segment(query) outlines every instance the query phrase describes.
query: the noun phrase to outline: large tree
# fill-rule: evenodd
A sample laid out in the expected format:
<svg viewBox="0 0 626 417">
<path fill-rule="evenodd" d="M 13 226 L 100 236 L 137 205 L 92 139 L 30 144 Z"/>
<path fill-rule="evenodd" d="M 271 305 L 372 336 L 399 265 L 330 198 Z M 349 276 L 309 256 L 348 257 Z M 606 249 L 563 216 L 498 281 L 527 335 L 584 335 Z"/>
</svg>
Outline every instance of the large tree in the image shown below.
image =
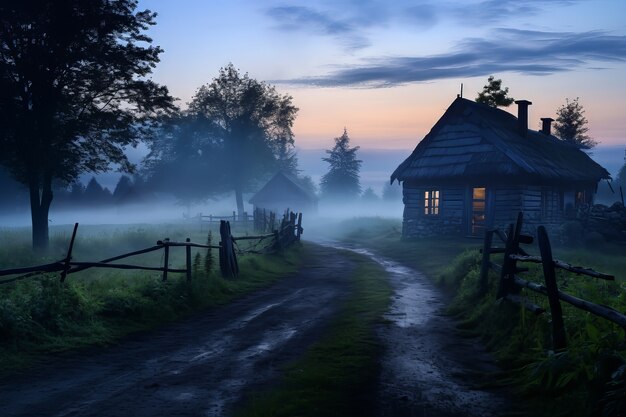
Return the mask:
<svg viewBox="0 0 626 417">
<path fill-rule="evenodd" d="M 361 192 L 359 174 L 362 161 L 357 159 L 356 153 L 360 146 L 350 147 L 350 140 L 346 128 L 340 137 L 334 138 L 335 144 L 332 150 L 326 150 L 328 157 L 321 159 L 330 164 L 329 170 L 321 179 L 320 185 L 322 196 L 342 200 L 357 198 Z"/>
<path fill-rule="evenodd" d="M 243 193 L 261 176 L 277 169 L 277 158 L 283 152 L 283 157 L 288 157 L 288 151 L 294 144 L 292 128 L 298 109 L 293 105 L 291 96 L 279 94 L 274 87 L 249 77 L 247 73 L 242 74 L 230 64 L 220 69 L 218 76 L 209 84 L 200 87 L 189 105 L 189 113 L 196 117 L 204 118 L 211 123 L 210 132 L 212 136 L 220 140 L 220 170 L 224 175 L 219 178 L 235 192 L 237 209 L 241 215 L 243 211 Z"/>
<path fill-rule="evenodd" d="M 587 125 L 588 121 L 584 115 L 585 111 L 579 102 L 579 98 L 572 100 L 566 99 L 566 104 L 562 105 L 557 111 L 557 116 L 554 127 L 555 132 L 555 136 L 559 137 L 560 139 L 575 145 L 581 148 L 588 149 L 597 145 L 597 142 L 587 135 L 588 129 Z"/>
<path fill-rule="evenodd" d="M 221 140 L 213 134 L 212 124 L 205 118 L 187 114 L 181 114 L 167 120 L 160 128 L 153 139 L 149 143 L 150 151 L 144 161 L 144 165 L 148 186 L 152 189 L 171 193 L 183 204 L 189 209 L 192 203 L 206 199 L 211 194 L 226 191 L 223 175 L 220 171 L 221 167 Z"/>
<path fill-rule="evenodd" d="M 509 87 L 502 89 L 502 79 L 495 79 L 494 76 L 488 76 L 488 84 L 483 87 L 483 91 L 478 93 L 478 95 L 475 100 L 476 102 L 486 104 L 492 107 L 507 107 L 514 102 L 514 98 L 508 97 Z"/>
<path fill-rule="evenodd" d="M 124 153 L 124 147 L 138 142 L 149 121 L 172 108 L 172 100 L 166 88 L 158 85 L 147 78 L 158 61 L 162 49 L 151 45 L 151 40 L 144 32 L 155 23 L 156 14 L 148 10 L 136 12 L 137 0 L 22 0 L 0 2 L 0 134 L 0 163 L 7 167 L 15 178 L 29 188 L 34 248 L 44 249 L 48 244 L 48 213 L 53 198 L 52 183 L 55 178 L 72 184 L 82 172 L 100 172 L 108 169 L 111 163 L 119 164 L 120 169 L 128 171 L 133 169 Z"/>
</svg>

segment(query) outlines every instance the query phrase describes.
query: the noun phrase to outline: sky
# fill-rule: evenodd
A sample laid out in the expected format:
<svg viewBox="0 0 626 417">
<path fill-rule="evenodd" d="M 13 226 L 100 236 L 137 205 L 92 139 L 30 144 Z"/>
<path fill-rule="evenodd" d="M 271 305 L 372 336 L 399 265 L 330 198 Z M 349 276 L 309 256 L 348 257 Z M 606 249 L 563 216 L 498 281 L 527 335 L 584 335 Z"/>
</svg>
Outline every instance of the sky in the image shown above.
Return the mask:
<svg viewBox="0 0 626 417">
<path fill-rule="evenodd" d="M 353 143 L 367 149 L 413 149 L 459 93 L 463 83 L 463 97 L 474 99 L 490 74 L 501 79 L 512 97 L 534 102 L 529 111 L 530 127 L 539 128 L 540 117 L 555 117 L 556 111 L 566 100 L 578 97 L 586 112 L 590 134 L 604 146 L 626 146 L 626 1 L 622 0 L 417 0 L 327 0 L 309 1 L 239 0 L 219 1 L 193 0 L 139 0 L 139 8 L 157 12 L 157 24 L 148 31 L 154 42 L 165 50 L 153 75 L 155 81 L 167 85 L 181 107 L 185 107 L 197 89 L 217 76 L 219 68 L 231 63 L 252 77 L 275 85 L 280 93 L 291 95 L 299 111 L 294 128 L 297 148 L 306 149 L 332 148 L 333 141 L 346 127 Z"/>
</svg>

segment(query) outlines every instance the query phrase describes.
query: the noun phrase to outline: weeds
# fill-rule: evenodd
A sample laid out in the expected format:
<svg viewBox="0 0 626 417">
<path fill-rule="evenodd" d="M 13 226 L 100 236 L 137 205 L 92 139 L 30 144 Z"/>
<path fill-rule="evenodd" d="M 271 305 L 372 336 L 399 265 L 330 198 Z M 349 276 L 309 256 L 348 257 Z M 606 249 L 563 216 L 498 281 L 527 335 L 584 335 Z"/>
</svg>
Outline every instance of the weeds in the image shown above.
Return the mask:
<svg viewBox="0 0 626 417">
<path fill-rule="evenodd" d="M 196 257 L 193 266 L 193 277 L 189 283 L 183 276 L 171 275 L 168 281 L 162 281 L 160 273 L 95 269 L 71 275 L 65 283 L 60 283 L 57 274 L 45 274 L 25 280 L 0 286 L 0 371 L 6 371 L 23 365 L 36 356 L 86 345 L 108 343 L 130 332 L 155 327 L 200 309 L 225 303 L 237 296 L 269 284 L 297 269 L 303 248 L 293 247 L 281 256 L 269 255 L 262 256 L 250 255 L 241 258 L 241 274 L 237 280 L 223 280 L 214 269 L 205 270 L 206 259 Z M 76 242 L 76 257 L 92 260 L 123 252 L 122 247 L 133 250 L 152 245 L 162 233 L 154 229 L 139 228 L 99 235 L 84 232 L 82 240 Z M 4 267 L 13 261 L 21 267 L 34 261 L 26 250 L 20 259 L 8 261 L 10 250 L 0 247 L 0 265 Z M 162 264 L 161 256 L 150 253 L 132 261 L 153 266 Z M 171 265 L 183 264 L 184 251 L 172 251 Z M 184 235 L 180 234 L 176 238 L 181 241 Z"/>
</svg>

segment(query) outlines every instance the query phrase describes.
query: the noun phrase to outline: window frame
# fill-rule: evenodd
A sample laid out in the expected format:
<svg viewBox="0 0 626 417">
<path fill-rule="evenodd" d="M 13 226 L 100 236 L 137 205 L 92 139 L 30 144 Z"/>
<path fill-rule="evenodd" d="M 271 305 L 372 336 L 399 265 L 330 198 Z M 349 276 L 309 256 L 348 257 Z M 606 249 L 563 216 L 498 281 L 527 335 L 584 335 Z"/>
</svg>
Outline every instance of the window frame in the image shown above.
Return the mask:
<svg viewBox="0 0 626 417">
<path fill-rule="evenodd" d="M 441 189 L 425 189 L 424 192 L 424 208 L 423 212 L 424 216 L 439 216 L 441 212 Z"/>
</svg>

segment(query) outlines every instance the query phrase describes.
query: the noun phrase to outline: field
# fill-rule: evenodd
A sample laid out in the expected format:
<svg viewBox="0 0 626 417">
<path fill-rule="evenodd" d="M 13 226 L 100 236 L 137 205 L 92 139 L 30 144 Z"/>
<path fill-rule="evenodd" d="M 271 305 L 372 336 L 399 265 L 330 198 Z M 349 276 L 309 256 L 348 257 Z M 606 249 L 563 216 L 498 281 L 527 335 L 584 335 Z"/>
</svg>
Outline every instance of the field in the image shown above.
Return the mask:
<svg viewBox="0 0 626 417">
<path fill-rule="evenodd" d="M 224 280 L 219 273 L 217 250 L 213 250 L 208 262 L 206 250 L 195 251 L 192 255 L 194 260 L 192 281 L 188 283 L 182 274 L 169 274 L 169 280 L 163 283 L 160 272 L 92 269 L 68 276 L 65 284 L 60 283 L 58 274 L 47 274 L 0 286 L 0 372 L 18 368 L 45 354 L 96 344 L 108 344 L 126 334 L 159 326 L 201 309 L 226 303 L 236 297 L 267 285 L 296 270 L 305 250 L 301 247 L 295 247 L 280 255 L 247 255 L 240 258 L 241 275 L 238 280 Z M 182 241 L 189 236 L 193 242 L 206 243 L 208 233 L 200 231 L 198 224 L 175 223 L 160 225 L 108 226 L 79 226 L 72 260 L 93 261 L 152 246 L 159 240 L 168 237 L 174 241 Z M 30 250 L 30 237 L 26 229 L 6 229 L 0 231 L 0 265 L 4 268 L 34 265 L 62 259 L 66 253 L 71 230 L 68 226 L 51 228 L 51 246 L 47 257 L 35 257 Z M 162 251 L 131 257 L 133 264 L 152 266 L 163 266 Z M 184 248 L 173 248 L 169 264 L 175 268 L 184 267 Z M 217 244 L 220 236 L 212 230 L 213 244 Z M 232 232 L 244 234 L 241 229 Z"/>
</svg>

